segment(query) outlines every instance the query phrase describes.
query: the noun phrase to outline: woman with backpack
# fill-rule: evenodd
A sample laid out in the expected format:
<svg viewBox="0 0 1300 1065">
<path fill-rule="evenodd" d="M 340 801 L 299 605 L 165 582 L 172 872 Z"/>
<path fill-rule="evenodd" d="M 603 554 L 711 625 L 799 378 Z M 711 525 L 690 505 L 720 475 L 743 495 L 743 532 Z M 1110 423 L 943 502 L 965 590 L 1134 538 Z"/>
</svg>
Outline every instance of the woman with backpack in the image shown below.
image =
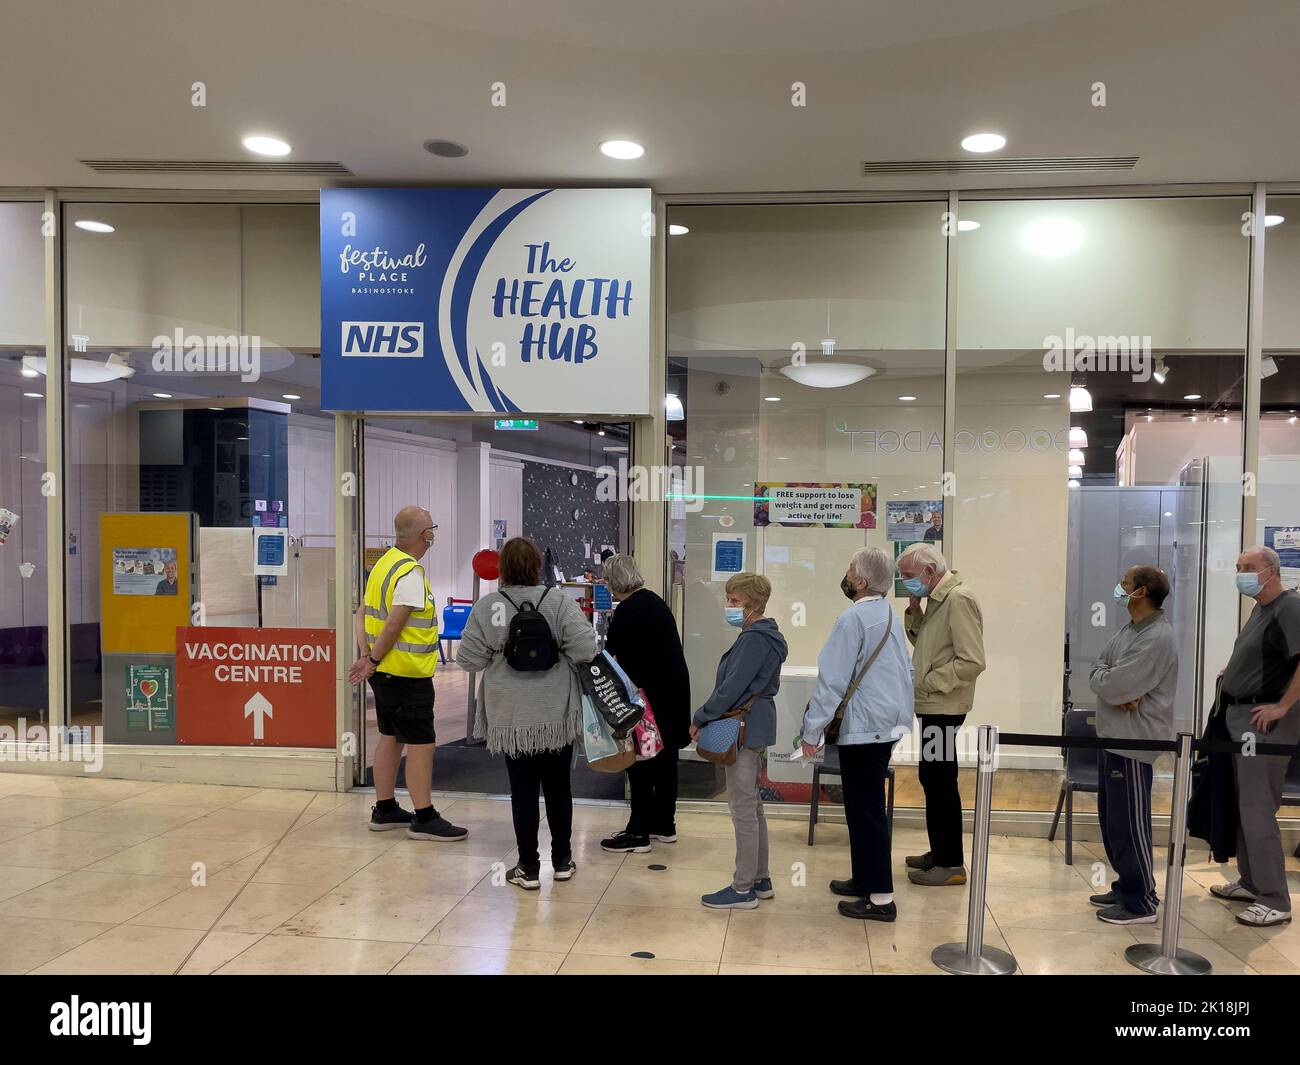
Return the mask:
<svg viewBox="0 0 1300 1065">
<path fill-rule="evenodd" d="M 506 541 L 501 551 L 498 590 L 477 600 L 465 624 L 456 662 L 463 668 L 480 674 L 474 733 L 486 741 L 489 752 L 504 755 L 511 788 L 513 821 L 519 854 L 516 866 L 507 873 L 507 881 L 529 891 L 540 887 L 538 791 L 544 796 L 551 841 L 551 858 L 556 880 L 569 880 L 577 870 L 571 854 L 572 799 L 569 781 L 573 742 L 580 736 L 582 723 L 580 687 L 572 665 L 590 661 L 598 652 L 593 628 L 572 598 L 541 584 L 542 555 L 535 542 L 519 536 Z"/>
</svg>

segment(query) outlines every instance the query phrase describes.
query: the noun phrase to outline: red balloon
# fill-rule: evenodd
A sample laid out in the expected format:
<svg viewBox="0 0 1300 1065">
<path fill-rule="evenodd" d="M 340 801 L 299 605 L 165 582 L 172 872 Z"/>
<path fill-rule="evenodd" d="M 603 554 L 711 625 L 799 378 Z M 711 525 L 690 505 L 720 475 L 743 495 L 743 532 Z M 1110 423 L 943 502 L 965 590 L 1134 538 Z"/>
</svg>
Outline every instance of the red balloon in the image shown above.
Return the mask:
<svg viewBox="0 0 1300 1065">
<path fill-rule="evenodd" d="M 475 553 L 471 562 L 474 573 L 482 580 L 496 581 L 499 576 L 499 555 L 496 550 L 484 549 Z"/>
</svg>

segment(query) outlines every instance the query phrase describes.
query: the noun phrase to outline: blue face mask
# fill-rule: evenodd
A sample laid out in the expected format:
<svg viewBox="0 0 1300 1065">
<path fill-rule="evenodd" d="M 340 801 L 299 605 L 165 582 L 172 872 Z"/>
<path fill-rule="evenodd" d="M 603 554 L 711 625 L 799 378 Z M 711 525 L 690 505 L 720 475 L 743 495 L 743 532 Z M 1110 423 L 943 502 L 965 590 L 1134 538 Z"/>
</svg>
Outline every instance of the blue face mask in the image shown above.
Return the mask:
<svg viewBox="0 0 1300 1065">
<path fill-rule="evenodd" d="M 1235 578 L 1237 589 L 1241 595 L 1252 598 L 1258 595 L 1261 589 L 1261 585 L 1258 573 L 1250 572 L 1238 572 Z"/>
<path fill-rule="evenodd" d="M 913 577 L 909 578 L 904 578 L 901 582 L 904 588 L 908 591 L 910 595 L 921 597 L 928 596 L 929 588 L 920 577 Z"/>
<path fill-rule="evenodd" d="M 1113 592 L 1113 598 L 1118 603 L 1126 603 L 1130 596 L 1123 590 L 1122 583 L 1117 583 Z"/>
<path fill-rule="evenodd" d="M 724 611 L 725 620 L 728 625 L 734 627 L 742 627 L 744 622 L 744 609 L 740 607 L 733 607 L 727 606 Z"/>
</svg>

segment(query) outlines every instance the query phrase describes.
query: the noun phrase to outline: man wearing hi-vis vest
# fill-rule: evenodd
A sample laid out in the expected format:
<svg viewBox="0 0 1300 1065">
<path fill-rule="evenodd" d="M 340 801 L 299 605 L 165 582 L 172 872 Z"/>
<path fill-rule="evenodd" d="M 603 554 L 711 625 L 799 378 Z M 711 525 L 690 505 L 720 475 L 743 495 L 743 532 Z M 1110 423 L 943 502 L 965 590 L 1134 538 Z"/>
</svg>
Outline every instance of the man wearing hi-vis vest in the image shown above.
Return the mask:
<svg viewBox="0 0 1300 1065">
<path fill-rule="evenodd" d="M 349 670 L 348 683 L 357 684 L 368 679 L 374 695 L 380 739 L 374 755 L 373 770 L 377 801 L 371 812 L 369 827 L 374 832 L 405 827 L 409 838 L 430 841 L 456 841 L 465 839 L 469 832 L 444 820 L 432 806 L 431 781 L 435 745 L 433 677 L 439 655 L 436 604 L 419 561 L 433 544 L 436 528 L 428 511 L 413 505 L 403 508 L 394 518 L 395 544 L 376 563 L 367 580 L 364 602 L 354 615 L 357 645 L 361 655 Z M 401 808 L 394 795 L 403 746 L 407 753 L 406 784 L 415 808 L 413 812 Z"/>
</svg>

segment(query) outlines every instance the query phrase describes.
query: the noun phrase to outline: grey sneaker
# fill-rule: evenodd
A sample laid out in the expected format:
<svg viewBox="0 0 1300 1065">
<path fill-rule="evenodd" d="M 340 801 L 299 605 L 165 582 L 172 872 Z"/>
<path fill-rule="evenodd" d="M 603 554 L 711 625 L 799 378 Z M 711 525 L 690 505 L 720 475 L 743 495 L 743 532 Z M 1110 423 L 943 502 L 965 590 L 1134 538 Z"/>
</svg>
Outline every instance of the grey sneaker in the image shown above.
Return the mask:
<svg viewBox="0 0 1300 1065">
<path fill-rule="evenodd" d="M 905 864 L 907 868 L 927 871 L 934 868 L 936 864 L 930 852 L 928 851 L 921 855 L 913 855 L 905 857 Z"/>
<path fill-rule="evenodd" d="M 1128 911 L 1122 903 L 1097 910 L 1097 918 L 1105 923 L 1118 925 L 1139 924 L 1155 924 L 1157 920 L 1157 913 L 1141 914 Z"/>
<path fill-rule="evenodd" d="M 1103 908 L 1117 905 L 1121 903 L 1121 899 L 1113 889 L 1104 893 L 1090 895 L 1089 900 L 1090 904 L 1096 907 Z"/>
<path fill-rule="evenodd" d="M 965 885 L 967 881 L 967 874 L 964 866 L 954 867 L 943 867 L 935 865 L 927 869 L 913 869 L 908 872 L 908 877 L 911 882 L 920 886 L 958 886 Z"/>
</svg>

